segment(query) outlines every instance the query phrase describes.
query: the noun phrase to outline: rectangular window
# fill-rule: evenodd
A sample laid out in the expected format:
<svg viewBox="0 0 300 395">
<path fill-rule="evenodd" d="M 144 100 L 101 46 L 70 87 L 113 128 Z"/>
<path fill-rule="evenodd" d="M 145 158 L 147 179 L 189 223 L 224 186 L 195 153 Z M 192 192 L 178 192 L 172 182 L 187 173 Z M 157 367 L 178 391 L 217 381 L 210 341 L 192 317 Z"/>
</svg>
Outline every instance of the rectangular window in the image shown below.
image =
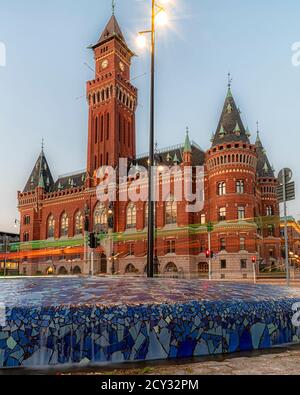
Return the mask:
<svg viewBox="0 0 300 395">
<path fill-rule="evenodd" d="M 236 183 L 236 192 L 239 194 L 244 194 L 245 190 L 245 182 L 242 180 L 238 180 Z"/>
<path fill-rule="evenodd" d="M 240 250 L 242 251 L 246 250 L 245 241 L 246 241 L 245 238 L 240 238 Z"/>
<path fill-rule="evenodd" d="M 222 251 L 226 250 L 226 241 L 223 237 L 221 240 L 220 238 L 220 250 Z"/>
<path fill-rule="evenodd" d="M 167 254 L 174 254 L 176 250 L 175 245 L 175 240 L 171 240 L 167 242 Z"/>
<path fill-rule="evenodd" d="M 129 255 L 132 256 L 134 255 L 134 244 L 132 243 L 133 244 L 129 244 L 128 249 Z"/>
<path fill-rule="evenodd" d="M 219 221 L 225 221 L 226 219 L 226 209 L 227 208 L 223 207 L 219 209 Z"/>
<path fill-rule="evenodd" d="M 268 225 L 268 236 L 273 237 L 275 233 L 275 230 L 274 225 Z"/>
<path fill-rule="evenodd" d="M 220 262 L 220 266 L 222 270 L 226 269 L 227 265 L 227 264 L 226 260 L 221 260 Z"/>
<path fill-rule="evenodd" d="M 245 219 L 245 207 L 241 206 L 239 207 L 238 208 L 238 219 L 241 220 Z"/>
<path fill-rule="evenodd" d="M 244 270 L 242 269 L 247 269 L 247 260 L 245 259 L 241 259 L 240 263 L 241 265 L 241 269 Z"/>
<path fill-rule="evenodd" d="M 203 214 L 201 216 L 201 225 L 205 225 L 206 223 L 206 216 L 207 215 Z"/>
<path fill-rule="evenodd" d="M 29 225 L 30 223 L 30 216 L 26 215 L 25 217 L 24 215 L 24 222 L 23 220 L 24 225 Z"/>
</svg>

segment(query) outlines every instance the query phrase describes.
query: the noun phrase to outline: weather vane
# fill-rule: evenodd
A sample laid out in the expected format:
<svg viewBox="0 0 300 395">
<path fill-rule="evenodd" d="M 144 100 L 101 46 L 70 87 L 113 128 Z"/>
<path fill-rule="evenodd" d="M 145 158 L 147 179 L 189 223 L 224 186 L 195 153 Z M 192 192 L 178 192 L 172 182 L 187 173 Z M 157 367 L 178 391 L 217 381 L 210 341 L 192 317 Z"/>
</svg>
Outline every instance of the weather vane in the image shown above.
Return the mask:
<svg viewBox="0 0 300 395">
<path fill-rule="evenodd" d="M 257 134 L 259 134 L 259 121 L 256 122 L 257 126 Z"/>
<path fill-rule="evenodd" d="M 44 138 L 42 138 L 42 150 L 44 150 Z"/>
<path fill-rule="evenodd" d="M 112 0 L 112 15 L 115 15 L 115 0 Z"/>
<path fill-rule="evenodd" d="M 233 79 L 231 77 L 231 73 L 228 73 L 228 87 L 230 90 Z"/>
</svg>

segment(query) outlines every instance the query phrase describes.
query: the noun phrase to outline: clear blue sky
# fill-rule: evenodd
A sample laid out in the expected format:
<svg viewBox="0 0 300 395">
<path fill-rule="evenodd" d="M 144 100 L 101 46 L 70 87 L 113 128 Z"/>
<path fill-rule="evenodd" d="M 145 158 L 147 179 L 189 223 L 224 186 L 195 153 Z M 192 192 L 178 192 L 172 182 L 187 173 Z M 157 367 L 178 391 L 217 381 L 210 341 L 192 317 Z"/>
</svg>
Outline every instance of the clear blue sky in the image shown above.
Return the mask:
<svg viewBox="0 0 300 395">
<path fill-rule="evenodd" d="M 300 40 L 300 0 L 170 0 L 171 26 L 159 31 L 157 53 L 157 114 L 156 123 L 157 137 L 160 147 L 183 142 L 186 125 L 190 127 L 191 137 L 205 149 L 209 147 L 211 134 L 215 131 L 226 92 L 226 81 L 228 70 L 233 74 L 233 93 L 241 109 L 244 123 L 248 125 L 255 140 L 256 119 L 260 121 L 261 137 L 276 171 L 285 166 L 294 168 L 296 182 L 300 185 L 299 127 L 300 123 L 300 67 L 292 67 L 291 45 Z M 0 125 L 1 141 L 0 174 L 1 195 L 0 230 L 13 230 L 13 222 L 17 215 L 16 193 L 23 188 L 40 151 L 41 139 L 45 138 L 47 158 L 54 176 L 85 168 L 87 133 L 87 107 L 85 99 L 85 82 L 94 76 L 84 63 L 93 64 L 92 54 L 86 47 L 97 40 L 111 14 L 111 0 L 1 0 L 0 25 L 0 42 L 5 43 L 7 50 L 7 68 L 0 67 Z M 135 52 L 135 33 L 148 27 L 150 0 L 116 0 L 116 14 L 129 45 Z M 137 140 L 138 152 L 147 152 L 147 142 L 149 111 L 149 74 L 134 81 L 139 90 L 139 106 L 137 112 Z M 132 68 L 132 77 L 149 72 L 149 55 L 139 51 Z M 290 205 L 290 213 L 300 218 L 300 195 L 298 201 Z"/>
</svg>

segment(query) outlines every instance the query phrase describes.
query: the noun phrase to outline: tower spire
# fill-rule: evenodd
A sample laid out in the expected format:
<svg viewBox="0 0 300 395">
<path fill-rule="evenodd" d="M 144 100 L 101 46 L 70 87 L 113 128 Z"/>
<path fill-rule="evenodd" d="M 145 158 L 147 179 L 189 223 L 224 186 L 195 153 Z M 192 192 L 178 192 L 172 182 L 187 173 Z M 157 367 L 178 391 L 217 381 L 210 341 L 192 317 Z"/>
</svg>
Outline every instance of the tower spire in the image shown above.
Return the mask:
<svg viewBox="0 0 300 395">
<path fill-rule="evenodd" d="M 231 87 L 231 86 L 233 79 L 231 78 L 231 74 L 229 71 L 228 76 L 228 89 L 232 88 Z"/>
<path fill-rule="evenodd" d="M 228 85 L 227 83 L 228 90 L 227 97 L 232 97 L 231 88 L 232 83 L 233 79 L 231 78 L 231 74 L 229 71 L 228 76 Z"/>
</svg>

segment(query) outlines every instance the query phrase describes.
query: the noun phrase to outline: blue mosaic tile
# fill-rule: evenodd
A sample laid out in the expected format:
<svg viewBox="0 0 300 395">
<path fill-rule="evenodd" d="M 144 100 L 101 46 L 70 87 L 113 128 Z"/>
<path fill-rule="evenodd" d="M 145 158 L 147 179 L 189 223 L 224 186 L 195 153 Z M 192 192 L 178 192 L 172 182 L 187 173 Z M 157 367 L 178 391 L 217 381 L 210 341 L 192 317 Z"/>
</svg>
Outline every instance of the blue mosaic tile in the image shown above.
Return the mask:
<svg viewBox="0 0 300 395">
<path fill-rule="evenodd" d="M 0 328 L 0 368 L 11 368 L 23 366 L 36 367 L 70 364 L 104 363 L 192 357 L 268 348 L 281 344 L 298 342 L 297 329 L 292 324 L 292 305 L 300 300 L 300 291 L 278 287 L 246 284 L 212 283 L 194 280 L 156 280 L 115 278 L 95 279 L 29 279 L 1 281 L 0 302 L 6 305 L 6 325 Z"/>
</svg>

